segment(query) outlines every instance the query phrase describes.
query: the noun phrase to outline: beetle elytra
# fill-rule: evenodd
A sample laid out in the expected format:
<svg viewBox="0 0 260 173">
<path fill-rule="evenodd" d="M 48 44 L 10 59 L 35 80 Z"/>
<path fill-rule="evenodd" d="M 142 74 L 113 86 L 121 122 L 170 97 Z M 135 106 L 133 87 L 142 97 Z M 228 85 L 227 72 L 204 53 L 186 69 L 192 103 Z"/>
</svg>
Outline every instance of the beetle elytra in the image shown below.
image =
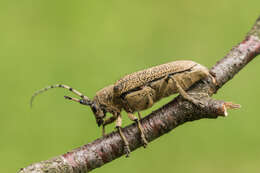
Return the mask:
<svg viewBox="0 0 260 173">
<path fill-rule="evenodd" d="M 181 94 L 183 98 L 197 105 L 201 103 L 200 102 L 187 94 L 185 91 L 194 83 L 204 78 L 211 77 L 213 82 L 215 82 L 214 77 L 210 75 L 209 70 L 205 67 L 195 62 L 187 60 L 180 61 L 175 61 L 153 67 L 130 74 L 120 79 L 114 84 L 108 86 L 98 91 L 93 99 L 91 100 L 86 96 L 74 89 L 66 85 L 60 84 L 50 86 L 35 92 L 31 99 L 31 103 L 36 95 L 49 89 L 54 88 L 63 88 L 67 89 L 80 97 L 80 99 L 67 96 L 65 98 L 79 103 L 83 105 L 90 106 L 95 116 L 98 126 L 103 126 L 103 136 L 105 133 L 105 126 L 113 122 L 116 122 L 116 126 L 124 143 L 126 155 L 127 157 L 130 152 L 129 145 L 127 140 L 121 129 L 122 122 L 121 111 L 125 110 L 131 120 L 136 122 L 141 134 L 141 139 L 145 148 L 148 143 L 145 137 L 144 132 L 139 120 L 140 118 L 140 111 L 150 108 L 156 102 L 162 98 L 177 93 Z M 106 118 L 106 113 L 110 112 L 113 116 Z M 138 111 L 139 119 L 133 114 Z"/>
</svg>

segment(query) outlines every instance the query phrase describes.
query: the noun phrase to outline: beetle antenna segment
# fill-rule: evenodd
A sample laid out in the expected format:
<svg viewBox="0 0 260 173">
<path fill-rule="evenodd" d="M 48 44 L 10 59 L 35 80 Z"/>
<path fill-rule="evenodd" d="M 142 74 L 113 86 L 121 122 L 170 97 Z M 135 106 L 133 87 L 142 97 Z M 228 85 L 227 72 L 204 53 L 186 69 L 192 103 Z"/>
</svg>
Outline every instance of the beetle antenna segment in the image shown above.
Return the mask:
<svg viewBox="0 0 260 173">
<path fill-rule="evenodd" d="M 83 94 L 78 91 L 74 89 L 69 86 L 61 84 L 55 84 L 57 85 L 52 85 L 41 89 L 35 92 L 31 98 L 30 104 L 32 108 L 32 104 L 34 99 L 37 95 L 46 91 L 52 88 L 63 88 L 67 89 L 77 95 L 82 98 L 82 101 L 83 99 L 86 105 L 90 105 L 92 102 L 88 97 L 83 95 Z"/>
<path fill-rule="evenodd" d="M 83 99 L 74 98 L 69 96 L 64 96 L 65 99 L 71 100 L 79 103 L 85 105 L 89 105 L 87 106 L 91 105 L 89 104 Z"/>
</svg>

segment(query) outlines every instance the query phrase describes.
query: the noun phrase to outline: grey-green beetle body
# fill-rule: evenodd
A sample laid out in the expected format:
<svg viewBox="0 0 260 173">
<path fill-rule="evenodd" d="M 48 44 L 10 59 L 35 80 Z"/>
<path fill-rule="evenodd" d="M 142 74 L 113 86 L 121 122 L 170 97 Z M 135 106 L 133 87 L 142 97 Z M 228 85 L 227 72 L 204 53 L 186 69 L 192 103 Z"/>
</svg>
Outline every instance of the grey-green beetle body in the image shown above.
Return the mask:
<svg viewBox="0 0 260 173">
<path fill-rule="evenodd" d="M 199 64 L 192 61 L 175 61 L 157 66 L 144 70 L 133 73 L 124 77 L 117 81 L 114 85 L 114 94 L 120 97 L 128 105 L 123 104 L 125 110 L 132 112 L 144 110 L 152 106 L 156 102 L 162 98 L 173 94 L 178 93 L 178 89 L 176 83 L 174 82 L 178 82 L 180 86 L 183 90 L 187 90 L 190 86 L 199 80 L 208 76 L 209 76 L 209 72 L 207 68 Z"/>
<path fill-rule="evenodd" d="M 53 85 L 38 91 L 33 95 L 32 100 L 38 94 L 51 88 L 61 87 L 68 89 L 82 98 L 80 99 L 65 96 L 65 98 L 78 102 L 81 104 L 90 106 L 95 116 L 98 126 L 103 125 L 103 127 L 115 121 L 120 134 L 124 142 L 127 155 L 127 157 L 130 151 L 127 140 L 121 130 L 122 119 L 121 118 L 121 114 L 122 109 L 126 111 L 130 119 L 137 122 L 141 135 L 142 141 L 145 147 L 147 143 L 144 135 L 143 130 L 138 118 L 132 114 L 137 111 L 140 119 L 140 111 L 150 108 L 156 102 L 163 98 L 176 93 L 180 93 L 184 98 L 197 105 L 198 101 L 194 99 L 185 92 L 191 85 L 200 80 L 207 77 L 211 77 L 214 79 L 209 73 L 207 68 L 193 61 L 182 61 L 176 61 L 160 65 L 143 70 L 127 75 L 119 80 L 114 84 L 106 87 L 97 92 L 95 97 L 91 100 L 76 90 L 66 85 Z M 112 113 L 112 117 L 106 118 L 106 112 Z"/>
</svg>

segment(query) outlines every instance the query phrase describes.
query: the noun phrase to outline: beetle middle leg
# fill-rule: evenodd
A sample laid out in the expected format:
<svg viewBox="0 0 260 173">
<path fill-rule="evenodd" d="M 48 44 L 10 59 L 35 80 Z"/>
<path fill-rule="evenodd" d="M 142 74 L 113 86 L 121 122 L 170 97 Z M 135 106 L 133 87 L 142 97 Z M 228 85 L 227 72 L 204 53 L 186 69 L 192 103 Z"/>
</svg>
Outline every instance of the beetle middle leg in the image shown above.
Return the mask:
<svg viewBox="0 0 260 173">
<path fill-rule="evenodd" d="M 148 143 L 145 137 L 143 128 L 141 124 L 139 119 L 133 114 L 133 112 L 138 111 L 138 115 L 140 116 L 140 115 L 139 111 L 142 110 L 146 109 L 150 107 L 154 104 L 155 95 L 155 90 L 149 86 L 146 86 L 141 89 L 137 91 L 130 93 L 129 94 L 125 96 L 125 103 L 127 106 L 126 112 L 127 112 L 129 119 L 132 119 L 130 120 L 135 121 L 141 134 L 141 139 L 144 147 L 146 147 Z"/>
<path fill-rule="evenodd" d="M 170 78 L 168 77 L 170 76 L 165 76 L 160 82 L 158 90 L 158 94 L 157 95 L 158 99 L 159 99 L 164 96 L 165 96 L 166 92 L 168 88 L 168 82 Z"/>
<path fill-rule="evenodd" d="M 140 122 L 141 116 L 139 112 L 138 113 L 139 119 L 132 113 L 127 113 L 130 120 L 131 119 L 133 121 L 135 121 L 141 134 L 141 138 L 143 145 L 144 148 L 147 148 L 145 147 L 149 144 L 148 143 L 145 137 L 143 128 Z"/>
</svg>

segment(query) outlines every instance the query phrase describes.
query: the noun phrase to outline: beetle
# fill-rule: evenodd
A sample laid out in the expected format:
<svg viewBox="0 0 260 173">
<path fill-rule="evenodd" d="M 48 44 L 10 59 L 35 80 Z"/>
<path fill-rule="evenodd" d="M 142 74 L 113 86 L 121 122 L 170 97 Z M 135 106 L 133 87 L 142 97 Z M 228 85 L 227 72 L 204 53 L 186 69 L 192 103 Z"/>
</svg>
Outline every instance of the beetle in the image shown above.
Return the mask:
<svg viewBox="0 0 260 173">
<path fill-rule="evenodd" d="M 116 127 L 124 143 L 124 147 L 127 157 L 130 153 L 130 148 L 127 140 L 121 129 L 122 123 L 121 111 L 125 110 L 128 116 L 131 120 L 136 122 L 141 135 L 141 139 L 144 147 L 148 144 L 142 127 L 140 121 L 141 118 L 140 111 L 150 108 L 156 102 L 165 97 L 178 93 L 183 96 L 183 98 L 191 102 L 196 105 L 201 105 L 200 101 L 192 97 L 186 93 L 186 90 L 192 86 L 196 82 L 202 79 L 210 77 L 214 83 L 215 81 L 214 77 L 209 72 L 207 68 L 193 61 L 187 60 L 179 60 L 156 66 L 130 74 L 120 79 L 113 84 L 106 87 L 98 91 L 92 100 L 78 91 L 66 85 L 60 84 L 48 86 L 34 93 L 31 99 L 31 105 L 36 95 L 52 88 L 63 88 L 67 89 L 80 97 L 80 99 L 67 96 L 63 96 L 67 99 L 80 103 L 80 104 L 90 106 L 95 116 L 97 125 L 99 126 L 103 126 L 103 135 L 105 135 L 105 126 L 113 122 L 116 122 Z M 106 113 L 110 113 L 113 115 L 107 118 L 106 117 Z M 136 111 L 139 117 L 138 119 L 134 114 Z"/>
</svg>

